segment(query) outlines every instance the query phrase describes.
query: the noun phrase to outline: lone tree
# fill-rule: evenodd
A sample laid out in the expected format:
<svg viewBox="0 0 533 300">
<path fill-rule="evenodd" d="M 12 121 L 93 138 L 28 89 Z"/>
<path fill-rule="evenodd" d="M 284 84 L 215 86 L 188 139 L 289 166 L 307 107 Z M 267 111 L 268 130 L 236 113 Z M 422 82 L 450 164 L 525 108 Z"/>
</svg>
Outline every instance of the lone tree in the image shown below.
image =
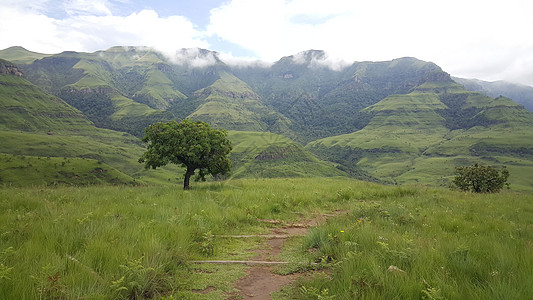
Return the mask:
<svg viewBox="0 0 533 300">
<path fill-rule="evenodd" d="M 179 123 L 175 121 L 165 123 L 161 122 L 151 125 L 145 129 L 145 135 L 142 141 L 148 144 L 147 150 L 138 161 L 145 164 L 145 168 L 156 168 L 171 163 L 180 165 L 186 168 L 184 183 L 184 190 L 189 190 L 189 185 L 190 177 L 195 174 L 195 170 L 199 169 L 198 178 L 204 181 L 207 174 L 215 175 L 228 173 L 231 167 L 231 162 L 228 157 L 232 149 L 231 142 L 227 139 L 227 135 L 226 131 L 222 129 L 216 130 L 212 128 L 205 122 L 186 119 Z"/>
<path fill-rule="evenodd" d="M 475 165 L 464 167 L 457 167 L 456 172 L 457 176 L 452 181 L 458 188 L 464 191 L 470 191 L 478 193 L 492 193 L 500 191 L 505 186 L 509 187 L 507 180 L 509 176 L 509 172 L 505 166 L 500 171 L 493 167 L 489 166 L 483 166 L 476 163 Z"/>
</svg>

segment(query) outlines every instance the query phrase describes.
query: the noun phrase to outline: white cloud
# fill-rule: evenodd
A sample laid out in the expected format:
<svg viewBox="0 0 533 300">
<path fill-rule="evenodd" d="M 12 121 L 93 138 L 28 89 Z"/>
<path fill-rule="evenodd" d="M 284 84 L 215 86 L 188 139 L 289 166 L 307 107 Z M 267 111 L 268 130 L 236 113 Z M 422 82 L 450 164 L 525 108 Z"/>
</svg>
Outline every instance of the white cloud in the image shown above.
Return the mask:
<svg viewBox="0 0 533 300">
<path fill-rule="evenodd" d="M 211 11 L 211 23 L 208 27 L 209 33 L 254 51 L 259 58 L 274 61 L 281 57 L 310 49 L 322 49 L 327 51 L 331 58 L 341 58 L 348 61 L 387 60 L 405 56 L 412 56 L 437 63 L 447 71 L 456 75 L 476 77 L 498 77 L 498 74 L 523 83 L 533 84 L 533 78 L 525 78 L 516 75 L 521 73 L 525 76 L 532 67 L 533 52 L 529 51 L 533 46 L 533 39 L 529 38 L 533 25 L 533 2 L 525 0 L 508 0 L 504 1 L 482 0 L 465 1 L 461 0 L 438 1 L 416 0 L 395 1 L 303 0 L 286 1 L 282 0 L 263 1 L 259 0 L 235 0 Z"/>
<path fill-rule="evenodd" d="M 5 48 L 18 45 L 43 52 L 48 53 L 53 53 L 59 51 L 61 46 L 70 46 L 68 41 L 64 41 L 57 37 L 57 33 L 59 29 L 54 19 L 49 18 L 41 14 L 31 14 L 23 12 L 19 9 L 7 7 L 3 7 L 0 11 L 0 34 L 2 37 L 0 40 L 0 48 Z"/>
<path fill-rule="evenodd" d="M 205 51 L 201 49 L 197 48 L 185 48 L 178 51 L 171 55 L 168 55 L 171 61 L 171 62 L 182 65 L 187 65 L 200 68 L 215 65 L 217 62 L 217 57 L 213 52 L 209 51 Z"/>
<path fill-rule="evenodd" d="M 104 0 L 70 0 L 63 4 L 66 12 L 70 15 L 111 15 L 111 12 L 108 7 L 108 1 Z"/>
<path fill-rule="evenodd" d="M 173 57 L 182 48 L 210 48 L 207 38 L 224 40 L 226 46 L 234 44 L 255 54 L 255 58 L 236 58 L 229 54 L 219 53 L 230 63 L 238 65 L 259 59 L 270 62 L 311 49 L 325 50 L 328 54 L 327 60 L 317 61 L 337 68 L 343 65 L 343 61 L 388 60 L 405 56 L 411 56 L 436 63 L 452 75 L 490 80 L 503 79 L 533 85 L 533 41 L 530 37 L 533 26 L 533 0 L 453 0 L 443 1 L 409 0 L 400 1 L 394 0 L 233 0 L 211 10 L 210 24 L 204 32 L 184 16 L 162 17 L 152 10 L 144 10 L 125 16 L 114 15 L 112 8 L 129 0 L 0 0 L 0 49 L 20 45 L 37 52 L 55 53 L 67 50 L 80 51 L 96 51 L 119 45 L 146 46 L 155 48 Z"/>
<path fill-rule="evenodd" d="M 352 64 L 352 62 L 349 62 L 340 58 L 331 57 L 326 53 L 322 51 L 318 51 L 307 51 L 298 53 L 292 56 L 292 61 L 297 64 L 305 64 L 307 63 L 310 68 L 318 68 L 325 67 L 334 70 L 338 71 Z"/>
<path fill-rule="evenodd" d="M 236 57 L 229 53 L 221 52 L 216 54 L 220 59 L 222 61 L 226 64 L 233 67 L 241 68 L 250 67 L 254 67 L 269 68 L 274 63 L 268 61 L 260 60 L 254 57 Z"/>
<path fill-rule="evenodd" d="M 144 10 L 125 17 L 113 16 L 81 16 L 64 20 L 63 28 L 69 28 L 67 34 L 77 40 L 81 40 L 84 46 L 90 46 L 99 50 L 113 45 L 146 46 L 155 48 L 165 53 L 170 54 L 183 47 L 208 47 L 207 43 L 202 40 L 202 34 L 195 29 L 193 24 L 185 18 L 180 16 L 173 16 L 165 18 L 160 18 L 155 11 L 149 10 Z"/>
<path fill-rule="evenodd" d="M 199 47 L 208 48 L 209 44 L 205 42 L 203 33 L 197 30 L 192 22 L 182 16 L 173 16 L 162 18 L 154 10 L 143 10 L 125 17 L 112 15 L 106 5 L 106 1 L 94 1 L 77 0 L 67 3 L 72 5 L 66 10 L 70 15 L 62 19 L 49 18 L 42 12 L 40 7 L 14 4 L 4 6 L 0 12 L 0 49 L 18 45 L 23 46 L 33 51 L 48 53 L 55 53 L 67 50 L 78 51 L 93 51 L 105 49 L 115 45 L 134 46 L 146 46 L 155 48 L 167 54 L 172 54 L 178 49 L 190 47 Z"/>
</svg>

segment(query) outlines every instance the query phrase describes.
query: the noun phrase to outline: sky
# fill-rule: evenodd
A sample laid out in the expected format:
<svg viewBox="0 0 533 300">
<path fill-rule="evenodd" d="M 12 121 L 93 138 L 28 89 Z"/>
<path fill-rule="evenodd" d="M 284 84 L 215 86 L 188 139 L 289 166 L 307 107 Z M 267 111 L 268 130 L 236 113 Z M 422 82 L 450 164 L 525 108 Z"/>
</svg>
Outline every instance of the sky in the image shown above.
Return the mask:
<svg viewBox="0 0 533 300">
<path fill-rule="evenodd" d="M 326 51 L 330 65 L 336 67 L 356 61 L 383 61 L 408 56 L 435 63 L 454 76 L 492 81 L 504 80 L 533 86 L 533 0 L 330 0 L 96 0 L 0 0 L 0 49 L 21 45 L 29 50 L 44 53 L 58 53 L 64 51 L 94 52 L 116 46 L 143 46 L 152 47 L 170 55 L 183 48 L 202 48 L 219 52 L 226 63 L 261 60 L 274 63 L 282 57 L 313 49 Z"/>
</svg>

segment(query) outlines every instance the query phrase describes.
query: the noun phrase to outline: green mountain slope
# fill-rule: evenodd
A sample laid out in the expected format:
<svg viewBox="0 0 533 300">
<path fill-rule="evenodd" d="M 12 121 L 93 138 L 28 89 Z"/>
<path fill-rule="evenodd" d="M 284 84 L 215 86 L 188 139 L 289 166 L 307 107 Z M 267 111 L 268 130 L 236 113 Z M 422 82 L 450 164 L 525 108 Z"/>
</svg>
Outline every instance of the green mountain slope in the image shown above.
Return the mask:
<svg viewBox="0 0 533 300">
<path fill-rule="evenodd" d="M 45 57 L 50 56 L 50 54 L 44 54 L 30 51 L 22 47 L 18 46 L 14 46 L 6 49 L 0 50 L 0 57 L 13 63 L 18 64 L 27 64 L 31 63 L 36 60 L 41 59 Z"/>
<path fill-rule="evenodd" d="M 265 104 L 272 107 L 292 121 L 292 129 L 300 135 L 300 139 L 307 142 L 318 138 L 352 132 L 365 126 L 367 119 L 363 116 L 354 117 L 361 109 L 378 102 L 389 95 L 408 93 L 411 89 L 425 81 L 431 72 L 440 71 L 439 67 L 434 64 L 411 58 L 403 58 L 387 62 L 356 62 L 344 68 L 336 69 L 329 65 L 326 55 L 323 51 L 306 51 L 293 56 L 284 57 L 270 68 L 244 68 L 234 70 L 235 74 L 242 80 L 249 84 L 260 96 Z"/>
<path fill-rule="evenodd" d="M 3 163 L 0 164 L 3 183 L 15 185 L 28 183 L 37 184 L 51 184 L 58 182 L 77 184 L 87 184 L 98 183 L 107 179 L 109 183 L 129 183 L 147 175 L 146 181 L 160 180 L 144 170 L 137 160 L 144 150 L 138 139 L 128 134 L 104 129 L 96 128 L 83 114 L 60 99 L 45 92 L 20 76 L 5 73 L 0 75 L 0 137 L 4 142 L 0 144 L 0 153 L 5 154 Z M 60 165 L 59 158 L 63 159 L 72 158 L 72 164 L 67 167 L 70 169 L 50 167 Z M 164 169 L 158 177 L 174 178 L 176 169 Z M 16 74 L 21 73 L 13 71 L 14 65 L 5 61 L 0 61 L 0 70 L 11 70 Z M 96 168 L 101 173 L 92 173 Z M 40 175 L 43 180 L 35 180 Z"/>
<path fill-rule="evenodd" d="M 363 179 L 403 183 L 448 184 L 455 166 L 479 162 L 492 165 L 509 165 L 513 185 L 521 189 L 533 189 L 533 182 L 528 175 L 532 170 L 532 115 L 520 105 L 504 97 L 493 98 L 466 90 L 435 64 L 408 57 L 382 62 L 355 62 L 346 66 L 330 60 L 325 52 L 313 50 L 282 58 L 271 66 L 257 64 L 234 66 L 224 63 L 215 52 L 199 49 L 183 49 L 170 58 L 148 48 L 132 47 L 115 47 L 107 50 L 90 53 L 65 52 L 54 55 L 39 55 L 22 49 L 12 48 L 0 51 L 0 56 L 7 55 L 22 62 L 22 73 L 29 79 L 3 93 L 7 109 L 0 113 L 0 129 L 14 141 L 15 146 L 3 146 L 9 154 L 47 156 L 52 154 L 101 160 L 138 179 L 158 181 L 176 180 L 181 172 L 170 175 L 147 175 L 136 166 L 136 159 L 143 150 L 137 138 L 114 131 L 94 130 L 92 123 L 98 127 L 131 133 L 140 138 L 143 128 L 154 122 L 187 118 L 204 120 L 216 127 L 244 132 L 232 133 L 237 146 L 232 156 L 236 167 L 234 176 L 305 176 L 322 173 L 333 176 L 340 170 Z M 334 168 L 317 165 L 312 156 L 299 146 L 272 133 L 280 134 L 302 144 L 321 158 L 335 162 Z M 61 107 L 41 104 L 58 98 L 41 94 L 31 83 L 62 99 L 82 113 L 63 103 Z M 263 140 L 261 147 L 245 147 L 247 140 Z M 10 85 L 10 79 L 4 79 L 4 88 Z M 260 157 L 280 158 L 271 160 Z"/>
<path fill-rule="evenodd" d="M 22 77 L 10 74 L 0 74 L 0 138 L 5 141 L 0 147 L 0 183 L 15 186 L 64 184 L 81 185 L 107 183 L 112 184 L 135 184 L 143 182 L 161 183 L 166 182 L 174 183 L 180 180 L 182 172 L 178 167 L 172 166 L 153 171 L 144 170 L 137 160 L 144 150 L 139 139 L 126 133 L 97 128 L 78 110 L 72 107 L 59 98 L 48 94 Z M 231 157 L 235 166 L 233 174 L 237 177 L 253 176 L 279 177 L 342 176 L 347 175 L 330 163 L 321 161 L 302 147 L 283 136 L 270 133 L 232 131 L 230 136 L 235 148 Z M 222 73 L 222 78 L 200 93 L 208 96 L 196 100 L 219 105 L 218 101 L 243 101 L 248 103 L 241 105 L 247 110 L 244 116 L 251 119 L 247 123 L 259 121 L 255 117 L 273 112 L 255 100 L 253 94 L 244 83 L 228 74 Z M 3 69 L 15 74 L 22 73 L 12 64 L 2 60 Z M 207 111 L 203 103 L 198 111 Z M 221 105 L 219 109 L 230 110 Z"/>
<path fill-rule="evenodd" d="M 45 93 L 37 87 L 22 77 L 14 75 L 0 74 L 0 105 L 2 108 L 0 111 L 0 130 L 16 130 L 46 133 L 47 132 L 85 131 L 93 127 L 92 123 L 79 111 L 56 97 Z M 15 66 L 5 61 L 0 60 L 0 64 L 5 68 L 16 68 Z"/>
<path fill-rule="evenodd" d="M 520 104 L 530 111 L 533 111 L 533 87 L 502 81 L 490 82 L 474 79 L 454 78 L 453 79 L 464 86 L 467 90 L 481 93 L 491 97 L 497 97 L 502 96 L 507 97 Z"/>
<path fill-rule="evenodd" d="M 283 136 L 271 133 L 261 132 L 230 131 L 228 135 L 233 145 L 233 150 L 230 157 L 233 163 L 232 177 L 238 178 L 245 177 L 265 178 L 266 177 L 297 177 L 346 176 L 346 173 L 338 169 L 331 163 L 320 160 L 306 150 L 300 145 Z"/>
<path fill-rule="evenodd" d="M 64 52 L 56 55 L 42 58 L 22 67 L 29 80 L 49 92 L 54 94 L 80 110 L 92 121 L 100 127 L 124 131 L 135 134 L 140 135 L 144 127 L 158 120 L 166 118 L 164 112 L 159 108 L 168 107 L 171 98 L 184 98 L 181 93 L 168 88 L 164 76 L 160 76 L 156 69 L 146 69 L 161 61 L 156 52 L 136 50 L 128 51 L 120 47 L 117 49 L 113 48 L 108 51 L 91 53 Z M 158 92 L 153 94 L 146 86 L 147 81 Z M 135 96 L 139 101 L 134 100 Z"/>
<path fill-rule="evenodd" d="M 216 127 L 232 130 L 265 131 L 284 133 L 290 137 L 289 127 L 290 122 L 282 115 L 265 106 L 259 99 L 259 96 L 250 89 L 245 83 L 234 76 L 226 72 L 220 72 L 220 78 L 211 85 L 196 92 L 197 101 L 199 106 L 188 118 L 202 120 Z"/>
<path fill-rule="evenodd" d="M 324 51 L 307 51 L 281 59 L 270 67 L 254 65 L 246 67 L 230 67 L 220 60 L 215 52 L 198 49 L 184 49 L 172 59 L 150 49 L 131 47 L 115 47 L 107 50 L 90 53 L 65 52 L 40 59 L 23 66 L 29 80 L 66 101 L 80 110 L 99 127 L 125 131 L 140 136 L 143 128 L 154 121 L 186 117 L 190 115 L 221 125 L 228 124 L 228 129 L 268 131 L 285 134 L 301 142 L 308 142 L 315 139 L 353 131 L 363 128 L 368 120 L 364 115 L 352 118 L 362 109 L 379 101 L 392 94 L 404 94 L 426 80 L 430 72 L 441 71 L 437 65 L 412 58 L 403 58 L 387 62 L 359 62 L 343 68 L 331 64 Z"/>
<path fill-rule="evenodd" d="M 418 182 L 428 184 L 440 183 L 446 185 L 456 166 L 478 162 L 491 165 L 509 165 L 512 174 L 511 181 L 517 189 L 530 189 L 533 185 L 533 179 L 523 175 L 532 172 L 533 152 L 533 115 L 518 104 L 506 98 L 492 98 L 476 93 L 466 91 L 443 74 L 421 85 L 407 95 L 392 95 L 361 111 L 371 116 L 369 123 L 362 129 L 349 134 L 330 137 L 309 143 L 306 148 L 319 155 L 353 169 L 359 168 L 378 178 L 400 183 L 411 183 Z"/>
</svg>

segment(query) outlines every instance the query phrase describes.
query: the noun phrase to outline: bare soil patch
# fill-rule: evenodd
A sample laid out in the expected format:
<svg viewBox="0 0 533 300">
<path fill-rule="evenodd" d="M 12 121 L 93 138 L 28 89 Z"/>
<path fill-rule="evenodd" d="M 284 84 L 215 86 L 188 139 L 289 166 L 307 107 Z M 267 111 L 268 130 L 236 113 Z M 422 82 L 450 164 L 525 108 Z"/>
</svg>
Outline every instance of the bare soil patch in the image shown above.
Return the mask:
<svg viewBox="0 0 533 300">
<path fill-rule="evenodd" d="M 244 277 L 240 278 L 235 284 L 235 288 L 239 291 L 228 295 L 230 300 L 246 299 L 263 300 L 271 299 L 271 292 L 279 291 L 282 286 L 290 284 L 294 280 L 304 274 L 298 274 L 280 275 L 273 272 L 273 268 L 277 265 L 289 263 L 278 260 L 278 256 L 282 251 L 283 245 L 288 238 L 296 236 L 303 236 L 307 234 L 308 228 L 325 223 L 327 219 L 347 212 L 347 211 L 337 211 L 327 214 L 317 214 L 311 219 L 302 221 L 298 223 L 284 223 L 278 220 L 265 219 L 259 221 L 273 225 L 269 234 L 259 235 L 225 235 L 219 237 L 238 238 L 252 238 L 259 237 L 264 238 L 263 242 L 254 250 L 255 256 L 249 260 L 212 260 L 192 261 L 192 263 L 235 264 L 244 264 L 249 266 Z M 208 293 L 212 291 L 211 286 L 196 293 Z"/>
<path fill-rule="evenodd" d="M 288 285 L 302 274 L 279 275 L 272 272 L 273 266 L 256 264 L 250 267 L 247 271 L 247 275 L 237 281 L 235 286 L 240 292 L 236 295 L 230 297 L 231 300 L 242 299 L 267 300 L 271 299 L 270 294 L 272 292 L 279 291 L 282 286 Z M 277 256 L 281 253 L 284 242 L 290 237 L 297 236 L 304 236 L 307 232 L 309 227 L 316 226 L 323 223 L 330 217 L 344 213 L 341 211 L 326 215 L 320 214 L 309 220 L 305 220 L 299 223 L 289 223 L 285 224 L 276 220 L 260 220 L 274 225 L 280 225 L 280 227 L 271 228 L 269 235 L 265 235 L 266 239 L 258 249 L 253 251 L 257 254 L 252 260 L 263 261 L 278 261 Z"/>
</svg>

